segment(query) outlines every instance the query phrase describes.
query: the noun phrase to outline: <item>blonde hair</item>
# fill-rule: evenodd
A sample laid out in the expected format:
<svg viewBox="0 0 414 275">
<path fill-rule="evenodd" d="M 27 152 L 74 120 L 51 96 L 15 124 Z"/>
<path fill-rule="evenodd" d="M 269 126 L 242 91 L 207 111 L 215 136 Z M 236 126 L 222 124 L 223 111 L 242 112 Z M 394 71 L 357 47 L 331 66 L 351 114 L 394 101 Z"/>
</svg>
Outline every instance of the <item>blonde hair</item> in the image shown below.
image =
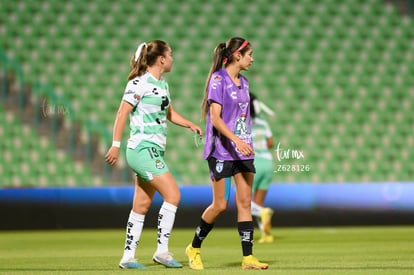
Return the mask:
<svg viewBox="0 0 414 275">
<path fill-rule="evenodd" d="M 161 56 L 165 56 L 165 54 L 168 50 L 168 45 L 165 41 L 159 40 L 154 40 L 150 42 L 145 44 L 144 44 L 138 57 L 135 56 L 135 54 L 131 57 L 130 62 L 130 71 L 128 77 L 128 81 L 138 76 L 142 76 L 147 70 L 151 66 L 155 64 L 157 57 Z"/>
</svg>

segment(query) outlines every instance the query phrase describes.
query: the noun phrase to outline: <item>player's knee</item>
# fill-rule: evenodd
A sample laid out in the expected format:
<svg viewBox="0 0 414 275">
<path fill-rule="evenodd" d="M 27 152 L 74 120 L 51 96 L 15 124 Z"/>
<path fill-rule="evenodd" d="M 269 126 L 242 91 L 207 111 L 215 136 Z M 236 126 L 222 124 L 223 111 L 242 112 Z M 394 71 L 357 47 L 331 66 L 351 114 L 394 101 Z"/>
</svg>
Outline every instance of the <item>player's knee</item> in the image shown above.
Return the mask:
<svg viewBox="0 0 414 275">
<path fill-rule="evenodd" d="M 220 214 L 226 211 L 227 207 L 227 202 L 226 201 L 224 202 L 215 203 L 214 205 L 214 208 L 217 213 Z"/>
<path fill-rule="evenodd" d="M 163 198 L 164 200 L 165 201 L 176 206 L 178 206 L 181 199 L 181 195 L 180 192 L 173 192 L 175 193 L 170 193 L 168 194 Z"/>
<path fill-rule="evenodd" d="M 244 209 L 250 209 L 251 207 L 251 200 L 248 198 L 244 199 L 239 200 L 239 204 L 238 202 L 239 207 L 243 208 Z"/>
<path fill-rule="evenodd" d="M 148 212 L 151 205 L 151 200 L 149 199 L 145 199 L 138 201 L 134 201 L 133 206 L 133 211 L 137 213 L 146 214 Z"/>
</svg>

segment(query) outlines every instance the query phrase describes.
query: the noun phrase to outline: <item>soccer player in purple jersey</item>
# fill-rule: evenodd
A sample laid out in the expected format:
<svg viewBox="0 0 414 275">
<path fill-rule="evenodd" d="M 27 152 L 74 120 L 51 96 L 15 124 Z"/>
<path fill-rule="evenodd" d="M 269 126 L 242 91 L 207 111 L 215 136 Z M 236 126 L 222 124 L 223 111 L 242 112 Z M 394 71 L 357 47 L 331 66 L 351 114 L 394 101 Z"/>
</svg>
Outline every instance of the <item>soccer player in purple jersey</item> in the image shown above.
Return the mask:
<svg viewBox="0 0 414 275">
<path fill-rule="evenodd" d="M 203 118 L 207 118 L 206 123 L 206 137 L 204 151 L 204 157 L 208 163 L 212 182 L 213 200 L 202 214 L 200 223 L 196 230 L 192 243 L 187 246 L 186 251 L 191 269 L 204 269 L 201 259 L 200 249 L 203 241 L 211 230 L 217 218 L 227 208 L 230 190 L 230 177 L 234 178 L 236 189 L 236 203 L 238 214 L 238 230 L 241 241 L 243 257 L 241 265 L 243 269 L 268 269 L 268 264 L 259 262 L 253 255 L 253 235 L 254 227 L 251 212 L 251 203 L 252 187 L 255 170 L 254 163 L 254 156 L 251 127 L 249 88 L 249 82 L 239 71 L 248 70 L 253 61 L 251 44 L 243 38 L 233 37 L 225 43 L 219 43 L 214 50 L 213 61 L 207 79 L 204 97 L 202 105 L 203 113 Z"/>
</svg>

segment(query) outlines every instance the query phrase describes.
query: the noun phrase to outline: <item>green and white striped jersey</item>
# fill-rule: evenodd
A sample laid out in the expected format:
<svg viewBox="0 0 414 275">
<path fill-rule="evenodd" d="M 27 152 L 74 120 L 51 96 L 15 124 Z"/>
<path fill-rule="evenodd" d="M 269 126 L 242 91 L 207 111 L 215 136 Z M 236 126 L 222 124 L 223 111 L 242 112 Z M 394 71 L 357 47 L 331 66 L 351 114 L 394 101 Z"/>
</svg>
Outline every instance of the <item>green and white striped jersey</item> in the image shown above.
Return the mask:
<svg viewBox="0 0 414 275">
<path fill-rule="evenodd" d="M 257 116 L 252 121 L 252 132 L 254 147 L 255 154 L 255 158 L 262 158 L 272 160 L 272 154 L 270 150 L 268 149 L 267 144 L 267 138 L 272 137 L 272 133 L 269 125 L 265 119 Z"/>
<path fill-rule="evenodd" d="M 127 83 L 124 94 L 123 99 L 134 107 L 130 115 L 130 135 L 127 146 L 129 148 L 135 149 L 138 145 L 143 146 L 157 146 L 161 150 L 165 150 L 166 145 L 167 123 L 167 115 L 170 104 L 170 96 L 167 82 L 163 77 L 159 80 L 154 77 L 147 71 L 144 75 L 134 78 Z"/>
</svg>

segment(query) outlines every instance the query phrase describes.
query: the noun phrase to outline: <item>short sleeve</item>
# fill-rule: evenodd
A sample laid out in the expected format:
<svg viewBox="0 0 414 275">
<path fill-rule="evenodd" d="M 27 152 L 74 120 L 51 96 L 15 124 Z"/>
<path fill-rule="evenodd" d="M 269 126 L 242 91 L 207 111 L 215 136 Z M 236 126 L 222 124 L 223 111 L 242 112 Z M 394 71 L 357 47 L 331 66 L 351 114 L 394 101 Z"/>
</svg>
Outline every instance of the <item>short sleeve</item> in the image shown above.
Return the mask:
<svg viewBox="0 0 414 275">
<path fill-rule="evenodd" d="M 223 78 L 220 74 L 216 73 L 213 73 L 211 77 L 208 87 L 208 103 L 215 102 L 221 105 L 223 105 L 223 90 L 224 82 Z"/>
<path fill-rule="evenodd" d="M 145 90 L 140 88 L 140 83 L 139 79 L 135 78 L 135 79 L 129 81 L 126 86 L 122 100 L 127 102 L 131 104 L 132 106 L 136 106 L 140 100 L 143 95 L 144 91 Z"/>
</svg>

